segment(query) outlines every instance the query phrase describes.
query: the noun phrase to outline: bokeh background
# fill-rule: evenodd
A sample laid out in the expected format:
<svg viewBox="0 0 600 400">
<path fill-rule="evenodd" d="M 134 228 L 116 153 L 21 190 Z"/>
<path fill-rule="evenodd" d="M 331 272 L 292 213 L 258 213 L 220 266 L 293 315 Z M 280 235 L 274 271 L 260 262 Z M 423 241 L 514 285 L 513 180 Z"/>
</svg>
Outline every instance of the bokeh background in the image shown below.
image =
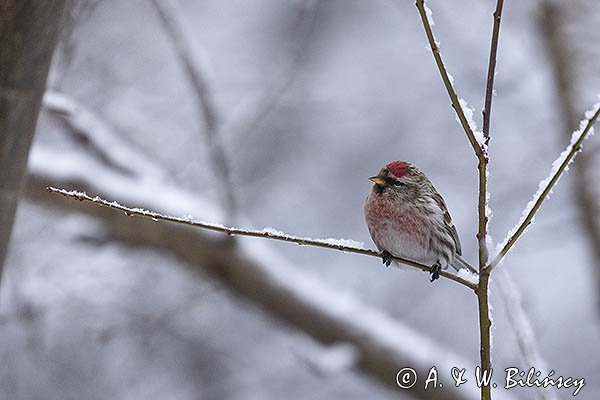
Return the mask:
<svg viewBox="0 0 600 400">
<path fill-rule="evenodd" d="M 429 50 L 414 2 L 400 0 L 154 0 L 74 0 L 54 60 L 30 158 L 27 190 L 20 204 L 0 292 L 0 399 L 352 399 L 477 398 L 472 377 L 479 355 L 476 299 L 468 290 L 444 278 L 430 285 L 427 274 L 384 267 L 374 258 L 251 238 L 230 238 L 135 218 L 45 193 L 45 185 L 79 189 L 133 206 L 250 228 L 270 227 L 303 237 L 352 239 L 372 247 L 363 218 L 363 203 L 371 183 L 366 179 L 392 160 L 410 160 L 426 172 L 446 200 L 461 237 L 466 259 L 476 262 L 476 159 L 454 114 Z M 586 380 L 578 399 L 595 399 L 600 388 L 599 270 L 600 222 L 597 188 L 600 177 L 600 142 L 594 136 L 502 266 L 490 290 L 493 309 L 493 359 L 499 385 L 505 367 L 518 366 Z M 600 90 L 600 8 L 595 0 L 536 1 L 507 1 L 502 23 L 492 123 L 490 178 L 493 243 L 501 241 L 533 194 Z M 430 1 L 436 35 L 458 93 L 470 103 L 480 124 L 494 3 L 489 0 Z M 395 372 L 403 367 L 426 368 L 438 366 L 442 383 L 452 386 L 448 366 L 466 368 L 470 382 L 456 391 L 404 391 L 395 386 Z M 570 399 L 574 389 L 498 389 L 497 398 Z"/>
</svg>

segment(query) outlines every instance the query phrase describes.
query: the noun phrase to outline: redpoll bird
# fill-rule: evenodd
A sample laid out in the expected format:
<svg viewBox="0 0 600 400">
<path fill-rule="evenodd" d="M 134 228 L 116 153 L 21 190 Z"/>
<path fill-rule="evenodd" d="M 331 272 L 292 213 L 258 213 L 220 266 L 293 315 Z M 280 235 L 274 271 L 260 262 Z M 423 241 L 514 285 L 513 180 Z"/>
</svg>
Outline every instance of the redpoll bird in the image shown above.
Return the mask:
<svg viewBox="0 0 600 400">
<path fill-rule="evenodd" d="M 461 246 L 457 232 L 442 196 L 437 191 L 426 175 L 409 162 L 396 161 L 386 165 L 376 176 L 370 178 L 374 185 L 366 200 L 364 212 L 370 234 L 375 244 L 382 253 L 383 262 L 387 267 L 391 264 L 393 256 L 409 259 L 430 266 L 431 281 L 438 279 L 441 271 L 450 265 L 457 270 L 464 268 L 476 272 L 461 256 Z"/>
</svg>

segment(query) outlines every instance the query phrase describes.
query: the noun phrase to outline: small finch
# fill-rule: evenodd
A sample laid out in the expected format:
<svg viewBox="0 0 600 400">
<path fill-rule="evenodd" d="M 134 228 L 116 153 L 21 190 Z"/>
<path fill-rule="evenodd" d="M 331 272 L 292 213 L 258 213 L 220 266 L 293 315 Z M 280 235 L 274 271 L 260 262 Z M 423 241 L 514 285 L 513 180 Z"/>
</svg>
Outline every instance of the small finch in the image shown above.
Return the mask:
<svg viewBox="0 0 600 400">
<path fill-rule="evenodd" d="M 477 273 L 461 256 L 462 251 L 459 237 L 443 198 L 437 191 L 426 175 L 409 162 L 396 161 L 386 165 L 377 176 L 368 178 L 375 183 L 366 200 L 364 211 L 366 221 L 371 237 L 382 254 L 383 262 L 386 266 L 390 265 L 394 256 L 408 259 L 431 266 L 431 282 L 439 278 L 441 270 L 450 265 L 457 270 L 465 268 Z"/>
</svg>

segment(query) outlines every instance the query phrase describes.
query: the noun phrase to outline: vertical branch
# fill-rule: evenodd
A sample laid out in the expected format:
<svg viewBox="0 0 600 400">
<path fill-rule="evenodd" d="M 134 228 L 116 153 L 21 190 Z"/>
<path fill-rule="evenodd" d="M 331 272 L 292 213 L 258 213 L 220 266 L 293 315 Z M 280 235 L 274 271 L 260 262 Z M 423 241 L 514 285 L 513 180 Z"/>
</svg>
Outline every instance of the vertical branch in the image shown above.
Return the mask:
<svg viewBox="0 0 600 400">
<path fill-rule="evenodd" d="M 486 147 L 489 143 L 490 137 L 490 125 L 492 106 L 492 102 L 494 90 L 494 83 L 497 54 L 500 27 L 503 5 L 504 0 L 498 0 L 496 9 L 493 15 L 494 21 L 491 43 L 488 68 L 486 92 L 485 103 L 483 111 L 483 131 Z"/>
<path fill-rule="evenodd" d="M 23 186 L 29 150 L 34 134 L 37 118 L 46 84 L 47 75 L 51 59 L 62 24 L 67 2 L 63 0 L 46 1 L 16 0 L 3 0 L 0 4 L 0 166 L 0 278 L 9 241 L 18 200 Z"/>
<path fill-rule="evenodd" d="M 222 195 L 225 206 L 225 210 L 231 219 L 235 219 L 237 211 L 237 198 L 235 193 L 231 170 L 224 142 L 224 138 L 220 129 L 222 122 L 212 92 L 206 78 L 205 68 L 191 39 L 191 35 L 183 26 L 181 13 L 173 0 L 151 0 L 156 10 L 161 22 L 173 45 L 187 77 L 193 87 L 197 102 L 202 112 L 204 125 L 209 148 L 209 152 L 215 173 L 222 189 Z"/>
<path fill-rule="evenodd" d="M 489 256 L 487 244 L 488 207 L 487 172 L 489 161 L 489 155 L 487 149 L 490 139 L 490 124 L 492 108 L 492 102 L 494 90 L 494 82 L 500 27 L 503 4 L 503 0 L 498 0 L 493 16 L 494 20 L 490 50 L 485 101 L 483 112 L 483 134 L 484 138 L 483 153 L 479 158 L 478 168 L 479 174 L 478 222 L 479 220 L 477 237 L 479 242 L 479 269 L 483 270 L 488 261 Z"/>
<path fill-rule="evenodd" d="M 480 333 L 480 363 L 482 371 L 491 371 L 492 366 L 491 361 L 491 321 L 489 311 L 488 289 L 489 285 L 489 273 L 485 273 L 485 269 L 481 275 L 476 292 L 478 302 Z M 491 385 L 481 385 L 481 400 L 491 400 Z"/>
<path fill-rule="evenodd" d="M 490 139 L 490 121 L 494 88 L 494 79 L 500 28 L 503 0 L 498 0 L 494 14 L 494 20 L 490 50 L 487 78 L 485 105 L 483 113 L 483 131 L 484 141 L 481 154 L 478 154 L 479 191 L 478 202 L 478 237 L 480 279 L 476 293 L 478 298 L 480 329 L 480 359 L 482 371 L 491 371 L 491 321 L 489 311 L 489 281 L 490 273 L 485 269 L 489 256 L 487 244 L 488 228 L 488 198 L 487 181 L 489 158 L 487 149 Z M 491 400 L 491 385 L 481 385 L 481 400 Z"/>
<path fill-rule="evenodd" d="M 457 116 L 469 140 L 478 159 L 478 173 L 479 177 L 478 194 L 478 231 L 477 235 L 479 248 L 479 281 L 476 291 L 478 302 L 480 329 L 480 354 L 481 370 L 486 371 L 491 371 L 491 320 L 489 314 L 489 304 L 488 293 L 490 270 L 486 269 L 489 255 L 487 245 L 488 203 L 487 180 L 489 158 L 487 148 L 490 138 L 489 132 L 495 69 L 503 0 L 498 0 L 494 16 L 494 21 L 490 52 L 484 116 L 484 126 L 483 139 L 478 139 L 469 124 L 445 67 L 436 41 L 432 31 L 429 17 L 430 11 L 425 4 L 425 0 L 417 0 L 416 3 L 433 55 Z M 482 384 L 480 397 L 484 400 L 491 400 L 491 386 Z"/>
</svg>

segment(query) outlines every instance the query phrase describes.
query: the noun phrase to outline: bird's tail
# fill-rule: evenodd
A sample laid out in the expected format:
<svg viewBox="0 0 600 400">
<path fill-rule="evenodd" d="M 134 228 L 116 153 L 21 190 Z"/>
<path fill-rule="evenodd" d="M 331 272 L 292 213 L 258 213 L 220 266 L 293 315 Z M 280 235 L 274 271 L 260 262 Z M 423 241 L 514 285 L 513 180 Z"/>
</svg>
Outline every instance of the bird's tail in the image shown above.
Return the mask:
<svg viewBox="0 0 600 400">
<path fill-rule="evenodd" d="M 455 254 L 454 260 L 452 262 L 452 267 L 458 271 L 462 268 L 468 269 L 471 273 L 478 274 L 478 271 L 474 268 L 465 260 L 459 255 Z"/>
</svg>

